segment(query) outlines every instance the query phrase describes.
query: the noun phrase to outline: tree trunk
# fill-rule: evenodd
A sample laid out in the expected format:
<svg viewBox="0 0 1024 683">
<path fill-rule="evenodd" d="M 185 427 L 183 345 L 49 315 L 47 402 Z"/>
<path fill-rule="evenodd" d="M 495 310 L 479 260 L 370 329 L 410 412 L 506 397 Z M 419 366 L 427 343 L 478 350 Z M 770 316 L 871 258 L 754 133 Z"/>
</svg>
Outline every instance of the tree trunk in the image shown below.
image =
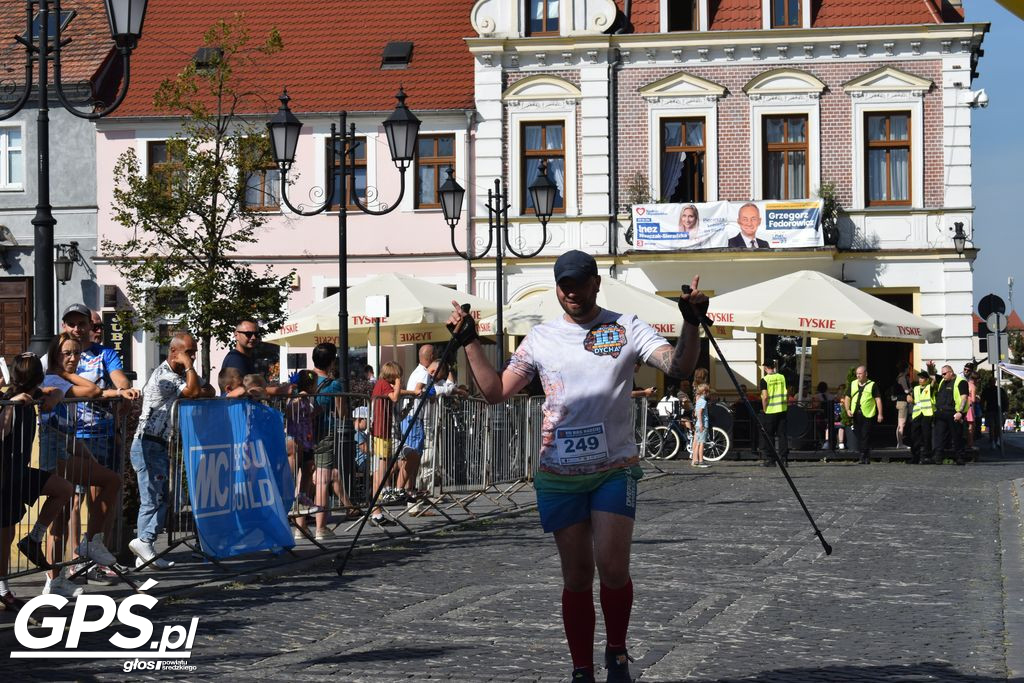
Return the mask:
<svg viewBox="0 0 1024 683">
<path fill-rule="evenodd" d="M 201 376 L 213 385 L 214 383 L 210 376 L 211 368 L 211 360 L 210 356 L 212 351 L 211 336 L 207 334 L 201 337 L 201 348 L 202 360 L 201 369 L 202 367 Z"/>
</svg>

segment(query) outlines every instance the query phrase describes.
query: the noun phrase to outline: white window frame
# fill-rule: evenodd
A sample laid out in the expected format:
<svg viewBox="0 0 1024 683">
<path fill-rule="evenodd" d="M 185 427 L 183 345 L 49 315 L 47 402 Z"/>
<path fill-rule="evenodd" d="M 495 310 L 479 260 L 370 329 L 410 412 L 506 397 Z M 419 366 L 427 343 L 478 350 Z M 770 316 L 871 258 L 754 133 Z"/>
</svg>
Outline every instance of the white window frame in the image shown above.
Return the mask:
<svg viewBox="0 0 1024 683">
<path fill-rule="evenodd" d="M 649 146 L 648 157 L 649 161 L 648 176 L 651 180 L 652 189 L 656 189 L 660 202 L 660 190 L 662 186 L 660 136 L 662 119 L 689 118 L 703 118 L 705 122 L 705 202 L 718 201 L 718 148 L 717 101 L 707 101 L 701 98 L 693 98 L 693 102 L 661 102 L 649 104 Z"/>
<path fill-rule="evenodd" d="M 854 176 L 852 185 L 853 193 L 852 209 L 859 210 L 867 208 L 866 196 L 866 156 L 865 143 L 866 139 L 865 114 L 910 111 L 911 145 L 910 151 L 911 159 L 911 201 L 909 205 L 884 206 L 877 208 L 886 209 L 918 209 L 924 206 L 924 181 L 923 177 L 924 169 L 924 121 L 923 98 L 909 93 L 902 96 L 891 94 L 883 99 L 872 101 L 871 96 L 866 94 L 861 98 L 855 98 L 851 108 L 853 139 Z"/>
<path fill-rule="evenodd" d="M 26 162 L 26 139 L 25 126 L 23 122 L 0 125 L 0 191 L 23 192 L 25 188 Z M 12 149 L 9 144 L 9 135 L 7 131 L 16 129 L 20 132 L 21 146 L 13 149 L 21 152 L 21 183 L 11 183 L 8 173 L 8 155 Z"/>
<path fill-rule="evenodd" d="M 697 31 L 709 31 L 709 0 L 697 0 L 698 10 L 698 24 Z M 664 33 L 669 32 L 668 23 L 669 4 L 674 1 L 678 2 L 679 0 L 659 0 L 659 32 Z"/>
<path fill-rule="evenodd" d="M 427 128 L 421 127 L 419 134 L 432 136 L 449 135 L 454 135 L 455 179 L 464 187 L 468 187 L 465 147 L 466 141 L 466 131 L 462 129 L 456 129 L 449 127 Z M 415 189 L 417 165 L 415 159 L 407 171 L 406 184 L 406 192 L 398 209 L 403 212 L 414 212 L 439 213 L 443 210 L 439 207 L 416 208 L 415 199 Z M 463 214 L 467 211 L 468 203 L 464 201 L 462 209 Z M 440 179 L 441 184 L 445 181 L 446 176 Z"/>
<path fill-rule="evenodd" d="M 509 116 L 509 123 L 511 135 L 509 173 L 509 200 L 516 217 L 531 218 L 533 214 L 527 212 L 522 200 L 521 173 L 522 168 L 521 157 L 522 147 L 521 132 L 523 123 L 562 121 L 564 126 L 565 161 L 564 214 L 554 214 L 566 218 L 578 216 L 577 199 L 577 174 L 576 111 L 575 100 L 568 105 L 549 102 L 549 107 L 539 111 L 512 111 Z"/>
<path fill-rule="evenodd" d="M 763 167 L 764 144 L 763 135 L 763 117 L 768 116 L 791 115 L 806 115 L 808 122 L 808 198 L 813 198 L 821 187 L 820 114 L 820 105 L 818 99 L 793 96 L 790 101 L 755 100 L 751 102 L 751 129 L 752 137 L 751 176 L 752 200 L 764 200 Z"/>
<path fill-rule="evenodd" d="M 772 19 L 772 6 L 773 0 L 762 0 L 762 28 L 765 30 L 780 30 L 802 28 L 811 28 L 811 4 L 812 0 L 800 0 L 801 4 L 800 10 L 801 14 L 801 18 L 800 25 L 796 27 L 778 27 L 773 29 L 771 21 Z"/>
</svg>

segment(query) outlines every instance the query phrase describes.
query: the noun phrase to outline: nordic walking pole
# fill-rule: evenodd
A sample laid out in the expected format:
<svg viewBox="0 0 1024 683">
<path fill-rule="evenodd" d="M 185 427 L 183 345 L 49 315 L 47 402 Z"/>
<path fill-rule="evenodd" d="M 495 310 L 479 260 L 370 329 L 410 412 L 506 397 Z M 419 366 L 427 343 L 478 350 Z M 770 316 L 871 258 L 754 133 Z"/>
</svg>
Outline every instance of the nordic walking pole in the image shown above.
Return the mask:
<svg viewBox="0 0 1024 683">
<path fill-rule="evenodd" d="M 768 435 L 767 431 L 757 418 L 755 411 L 746 394 L 742 392 L 740 384 L 719 346 L 711 330 L 712 321 L 704 312 L 699 312 L 687 303 L 693 312 L 699 316 L 700 323 L 709 341 L 715 350 L 729 377 L 750 414 L 751 424 L 757 424 L 759 430 L 768 446 L 768 450 L 783 474 L 809 521 L 827 556 L 832 554 L 832 547 L 824 538 L 784 464 L 778 456 L 776 451 L 774 437 Z M 683 284 L 680 290 L 685 294 L 689 294 L 692 290 L 689 285 Z"/>
<path fill-rule="evenodd" d="M 419 403 L 414 410 L 407 426 L 393 454 L 389 457 L 385 474 L 376 490 L 364 513 L 354 536 L 347 550 L 336 554 L 333 563 L 339 576 L 343 576 L 348 562 L 377 502 L 397 463 L 410 433 L 426 403 L 426 397 L 436 381 L 433 373 L 428 373 L 428 379 L 421 395 L 418 399 Z M 446 344 L 440 357 L 439 366 L 449 365 L 459 344 L 454 336 Z M 470 304 L 462 304 L 463 312 L 469 313 Z"/>
</svg>

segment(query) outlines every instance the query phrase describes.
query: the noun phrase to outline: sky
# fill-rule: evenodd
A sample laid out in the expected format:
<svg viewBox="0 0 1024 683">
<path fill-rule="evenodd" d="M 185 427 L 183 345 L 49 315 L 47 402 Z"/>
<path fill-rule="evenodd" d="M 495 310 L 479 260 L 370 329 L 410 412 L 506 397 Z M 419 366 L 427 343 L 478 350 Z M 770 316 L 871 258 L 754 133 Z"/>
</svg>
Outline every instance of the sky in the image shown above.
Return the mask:
<svg viewBox="0 0 1024 683">
<path fill-rule="evenodd" d="M 985 294 L 994 293 L 1004 299 L 1010 309 L 1007 279 L 1012 276 L 1016 282 L 1012 308 L 1024 313 L 1024 243 L 1013 242 L 1019 222 L 1024 218 L 1007 198 L 1024 196 L 1024 169 L 1019 161 L 1024 158 L 1024 63 L 1021 50 L 1024 45 L 1024 23 L 993 0 L 964 0 L 967 21 L 992 24 L 982 44 L 985 53 L 978 65 L 979 77 L 972 85 L 973 90 L 984 88 L 991 99 L 987 109 L 974 109 L 972 120 L 972 150 L 974 214 L 974 243 L 980 250 L 974 266 L 974 298 L 976 303 Z"/>
</svg>

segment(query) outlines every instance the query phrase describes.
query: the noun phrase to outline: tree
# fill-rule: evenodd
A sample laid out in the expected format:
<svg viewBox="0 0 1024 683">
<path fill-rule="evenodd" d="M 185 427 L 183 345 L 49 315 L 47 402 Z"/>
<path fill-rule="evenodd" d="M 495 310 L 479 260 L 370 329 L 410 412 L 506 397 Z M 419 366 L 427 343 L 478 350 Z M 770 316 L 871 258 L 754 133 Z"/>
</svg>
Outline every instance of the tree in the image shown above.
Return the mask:
<svg viewBox="0 0 1024 683">
<path fill-rule="evenodd" d="M 284 48 L 276 28 L 270 31 L 263 43 L 254 46 L 240 13 L 218 22 L 204 34 L 202 51 L 180 74 L 161 83 L 153 97 L 156 110 L 183 118 L 180 132 L 167 143 L 166 156 L 145 175 L 134 150 L 123 153 L 115 165 L 114 219 L 133 233 L 123 243 L 105 239 L 101 248 L 126 283 L 126 295 L 134 310 L 123 316 L 127 328 L 155 331 L 160 322 L 172 318 L 195 335 L 202 350 L 202 373 L 209 377 L 211 340 L 227 344 L 238 318 L 247 316 L 274 330 L 284 322 L 284 308 L 295 272 L 275 274 L 269 266 L 261 273 L 237 258 L 243 246 L 258 242 L 258 231 L 269 217 L 246 202 L 266 190 L 276 199 L 276 179 L 264 126 L 242 119 L 242 108 L 253 96 L 245 91 L 242 74 L 262 57 L 272 55 Z"/>
</svg>

